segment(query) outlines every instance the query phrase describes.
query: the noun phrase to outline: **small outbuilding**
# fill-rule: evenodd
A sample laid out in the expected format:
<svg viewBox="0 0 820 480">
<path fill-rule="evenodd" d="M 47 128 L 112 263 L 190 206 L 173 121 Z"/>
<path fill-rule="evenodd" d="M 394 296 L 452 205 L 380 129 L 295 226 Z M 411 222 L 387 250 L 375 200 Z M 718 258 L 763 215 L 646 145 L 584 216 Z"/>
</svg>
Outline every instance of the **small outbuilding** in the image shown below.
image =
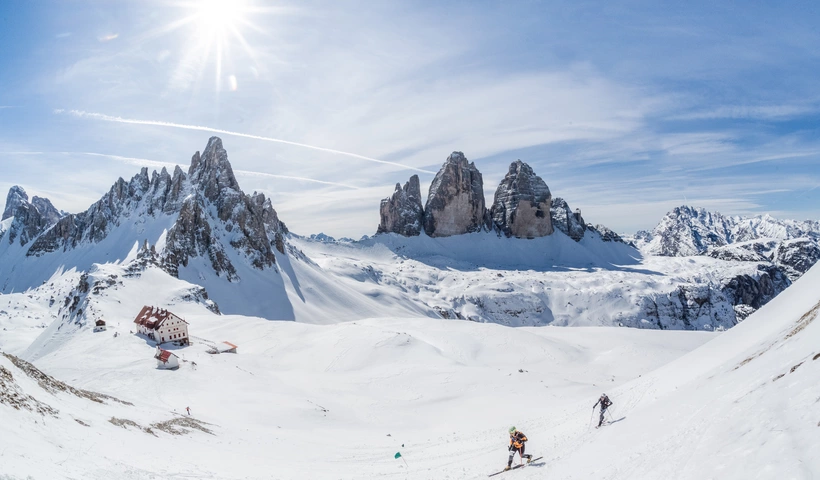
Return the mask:
<svg viewBox="0 0 820 480">
<path fill-rule="evenodd" d="M 154 357 L 158 361 L 157 368 L 162 369 L 169 369 L 173 370 L 179 368 L 179 360 L 178 356 L 171 352 L 158 347 Z"/>
<path fill-rule="evenodd" d="M 97 319 L 95 322 L 95 326 L 93 330 L 93 332 L 101 332 L 106 330 L 106 323 L 105 321 L 101 319 Z"/>
<path fill-rule="evenodd" d="M 232 343 L 225 341 L 217 344 L 217 350 L 220 354 L 223 353 L 232 353 L 236 354 L 238 346 Z"/>
</svg>

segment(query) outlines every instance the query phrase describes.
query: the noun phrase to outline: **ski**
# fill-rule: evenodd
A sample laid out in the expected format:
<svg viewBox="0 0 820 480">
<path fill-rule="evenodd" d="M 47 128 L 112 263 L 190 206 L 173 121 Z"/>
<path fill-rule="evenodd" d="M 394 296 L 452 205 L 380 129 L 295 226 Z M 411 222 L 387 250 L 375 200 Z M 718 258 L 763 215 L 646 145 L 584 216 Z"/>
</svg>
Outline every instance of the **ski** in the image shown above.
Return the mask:
<svg viewBox="0 0 820 480">
<path fill-rule="evenodd" d="M 488 475 L 488 477 L 492 477 L 506 472 L 520 468 L 525 467 L 529 464 L 543 458 L 543 456 L 541 457 L 534 458 L 528 463 L 519 464 L 514 466 L 509 470 L 504 470 L 494 473 Z"/>
</svg>

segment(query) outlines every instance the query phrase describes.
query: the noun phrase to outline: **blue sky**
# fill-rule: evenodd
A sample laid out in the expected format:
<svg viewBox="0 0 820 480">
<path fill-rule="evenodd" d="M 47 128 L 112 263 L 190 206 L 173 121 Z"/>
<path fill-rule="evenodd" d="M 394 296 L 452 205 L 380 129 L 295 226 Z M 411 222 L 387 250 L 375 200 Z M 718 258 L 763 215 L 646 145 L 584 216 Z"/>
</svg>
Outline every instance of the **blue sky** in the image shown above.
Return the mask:
<svg viewBox="0 0 820 480">
<path fill-rule="evenodd" d="M 129 179 L 143 166 L 188 165 L 193 152 L 203 149 L 211 133 L 198 126 L 240 134 L 220 133 L 242 188 L 266 192 L 292 231 L 356 237 L 376 231 L 379 201 L 415 173 L 421 175 L 423 194 L 450 151 L 462 150 L 483 174 L 488 203 L 510 162 L 520 158 L 531 165 L 556 195 L 582 210 L 586 220 L 626 233 L 654 226 L 665 212 L 683 203 L 731 214 L 760 214 L 802 219 L 820 219 L 820 6 L 815 2 L 482 2 L 321 2 L 117 1 L 3 1 L 0 11 L 0 190 L 19 183 L 32 195 L 49 196 L 59 209 L 81 212 L 103 194 L 119 176 Z"/>
</svg>

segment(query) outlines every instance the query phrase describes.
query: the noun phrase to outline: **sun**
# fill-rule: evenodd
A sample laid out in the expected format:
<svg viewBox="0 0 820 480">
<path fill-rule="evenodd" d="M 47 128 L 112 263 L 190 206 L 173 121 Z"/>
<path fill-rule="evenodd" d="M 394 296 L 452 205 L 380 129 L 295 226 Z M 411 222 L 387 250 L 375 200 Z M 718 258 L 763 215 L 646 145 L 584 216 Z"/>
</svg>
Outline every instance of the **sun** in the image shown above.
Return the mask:
<svg viewBox="0 0 820 480">
<path fill-rule="evenodd" d="M 174 33 L 180 43 L 176 49 L 179 53 L 179 62 L 176 69 L 171 76 L 171 89 L 186 89 L 192 87 L 197 90 L 201 87 L 203 76 L 207 77 L 206 72 L 213 69 L 214 86 L 217 94 L 226 86 L 230 90 L 238 90 L 236 70 L 242 69 L 247 70 L 256 69 L 256 55 L 246 38 L 249 29 L 257 33 L 265 34 L 264 30 L 253 23 L 250 18 L 259 19 L 263 14 L 271 13 L 273 9 L 256 7 L 251 4 L 252 0 L 194 0 L 171 4 L 182 12 L 182 17 L 155 30 L 150 36 L 164 36 Z"/>
<path fill-rule="evenodd" d="M 234 0 L 202 0 L 192 5 L 195 7 L 195 21 L 202 30 L 211 31 L 222 32 L 236 29 L 237 25 L 244 20 L 243 15 L 247 6 L 240 1 Z"/>
</svg>

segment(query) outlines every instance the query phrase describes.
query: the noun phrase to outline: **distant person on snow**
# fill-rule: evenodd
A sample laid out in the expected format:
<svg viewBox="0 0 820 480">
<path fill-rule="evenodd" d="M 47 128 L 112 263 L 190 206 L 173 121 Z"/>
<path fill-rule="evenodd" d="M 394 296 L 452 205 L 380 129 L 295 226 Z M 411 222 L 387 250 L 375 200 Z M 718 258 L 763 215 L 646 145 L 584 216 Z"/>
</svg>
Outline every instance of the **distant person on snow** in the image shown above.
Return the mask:
<svg viewBox="0 0 820 480">
<path fill-rule="evenodd" d="M 189 415 L 191 414 L 190 411 L 190 407 L 186 407 L 187 414 Z"/>
<path fill-rule="evenodd" d="M 510 470 L 515 453 L 519 453 L 520 457 L 522 460 L 526 459 L 528 464 L 531 460 L 533 455 L 525 454 L 525 442 L 528 440 L 526 436 L 523 432 L 517 430 L 515 426 L 509 428 L 510 440 L 508 464 L 504 470 Z"/>
<path fill-rule="evenodd" d="M 604 420 L 607 409 L 613 404 L 606 394 L 604 392 L 593 407 L 593 411 L 600 403 L 600 417 L 598 427 L 600 427 Z"/>
</svg>

